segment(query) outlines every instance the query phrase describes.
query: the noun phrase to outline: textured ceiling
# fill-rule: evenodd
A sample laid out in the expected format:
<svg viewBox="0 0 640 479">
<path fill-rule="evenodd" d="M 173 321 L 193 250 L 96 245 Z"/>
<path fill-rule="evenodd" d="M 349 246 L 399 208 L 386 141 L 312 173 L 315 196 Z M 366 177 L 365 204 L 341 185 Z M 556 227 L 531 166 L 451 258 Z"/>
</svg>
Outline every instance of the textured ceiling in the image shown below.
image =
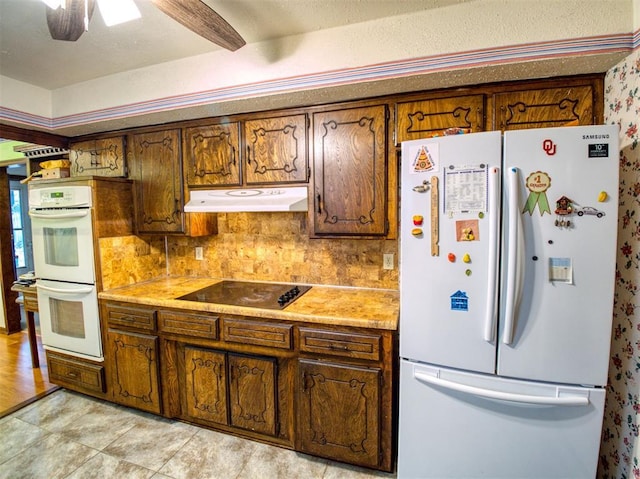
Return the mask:
<svg viewBox="0 0 640 479">
<path fill-rule="evenodd" d="M 159 11 L 150 0 L 135 0 L 142 14 L 142 18 L 122 25 L 106 27 L 96 7 L 87 31 L 75 42 L 54 41 L 50 38 L 45 18 L 46 6 L 39 0 L 0 0 L 0 74 L 14 79 L 50 90 L 116 73 L 218 50 L 219 47 L 194 34 Z M 232 25 L 248 43 L 258 42 L 361 22 L 447 6 L 473 0 L 204 0 L 208 4 Z"/>
</svg>

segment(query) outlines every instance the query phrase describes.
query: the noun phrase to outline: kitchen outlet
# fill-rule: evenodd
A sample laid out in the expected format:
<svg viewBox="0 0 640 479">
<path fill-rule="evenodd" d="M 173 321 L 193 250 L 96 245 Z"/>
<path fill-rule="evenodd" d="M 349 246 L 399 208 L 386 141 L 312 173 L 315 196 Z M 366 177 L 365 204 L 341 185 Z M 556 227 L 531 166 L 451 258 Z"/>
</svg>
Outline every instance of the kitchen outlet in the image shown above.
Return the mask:
<svg viewBox="0 0 640 479">
<path fill-rule="evenodd" d="M 195 259 L 198 260 L 203 260 L 203 247 L 195 247 Z"/>
<path fill-rule="evenodd" d="M 394 268 L 394 254 L 390 253 L 386 254 L 383 254 L 383 269 L 388 270 L 393 270 Z"/>
</svg>

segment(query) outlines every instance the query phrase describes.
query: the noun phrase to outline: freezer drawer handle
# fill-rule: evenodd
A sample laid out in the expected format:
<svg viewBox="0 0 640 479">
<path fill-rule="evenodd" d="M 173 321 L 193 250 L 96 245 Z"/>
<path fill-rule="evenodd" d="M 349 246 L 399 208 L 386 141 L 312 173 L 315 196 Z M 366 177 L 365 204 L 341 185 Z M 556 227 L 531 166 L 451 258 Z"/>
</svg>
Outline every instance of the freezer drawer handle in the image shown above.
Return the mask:
<svg viewBox="0 0 640 479">
<path fill-rule="evenodd" d="M 584 396 L 540 396 L 512 393 L 481 388 L 441 379 L 426 373 L 414 370 L 414 378 L 422 382 L 442 387 L 448 389 L 473 395 L 480 397 L 511 402 L 539 405 L 572 406 L 585 406 L 589 404 L 589 398 Z M 555 393 L 560 394 L 563 388 L 557 388 Z"/>
</svg>

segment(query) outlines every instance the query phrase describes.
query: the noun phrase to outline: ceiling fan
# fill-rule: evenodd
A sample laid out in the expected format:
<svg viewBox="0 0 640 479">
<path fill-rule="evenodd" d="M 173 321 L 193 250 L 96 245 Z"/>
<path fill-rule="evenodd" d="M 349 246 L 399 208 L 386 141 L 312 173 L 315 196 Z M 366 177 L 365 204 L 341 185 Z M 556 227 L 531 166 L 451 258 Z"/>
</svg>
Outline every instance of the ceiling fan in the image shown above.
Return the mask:
<svg viewBox="0 0 640 479">
<path fill-rule="evenodd" d="M 231 51 L 235 51 L 246 44 L 244 40 L 229 23 L 201 0 L 151 0 L 163 12 L 195 33 L 218 45 Z M 47 5 L 47 23 L 52 38 L 58 40 L 75 41 L 86 31 L 95 6 L 96 0 L 43 0 Z M 135 12 L 129 19 L 138 18 L 140 14 L 132 0 L 114 2 L 114 0 L 97 0 L 102 15 L 108 25 L 109 12 L 114 8 L 114 4 L 118 4 L 117 8 L 121 14 L 127 7 L 132 7 Z"/>
</svg>

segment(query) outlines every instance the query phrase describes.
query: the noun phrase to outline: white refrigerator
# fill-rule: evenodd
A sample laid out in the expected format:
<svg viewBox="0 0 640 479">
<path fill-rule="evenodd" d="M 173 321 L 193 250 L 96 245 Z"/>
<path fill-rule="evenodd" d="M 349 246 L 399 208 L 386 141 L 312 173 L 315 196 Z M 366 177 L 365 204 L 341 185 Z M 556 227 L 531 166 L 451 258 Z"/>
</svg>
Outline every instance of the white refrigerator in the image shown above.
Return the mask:
<svg viewBox="0 0 640 479">
<path fill-rule="evenodd" d="M 398 478 L 584 479 L 596 476 L 609 358 L 614 286 L 618 197 L 618 132 L 616 126 L 587 126 L 466 134 L 409 141 L 402 144 L 400 267 L 400 368 Z"/>
</svg>

